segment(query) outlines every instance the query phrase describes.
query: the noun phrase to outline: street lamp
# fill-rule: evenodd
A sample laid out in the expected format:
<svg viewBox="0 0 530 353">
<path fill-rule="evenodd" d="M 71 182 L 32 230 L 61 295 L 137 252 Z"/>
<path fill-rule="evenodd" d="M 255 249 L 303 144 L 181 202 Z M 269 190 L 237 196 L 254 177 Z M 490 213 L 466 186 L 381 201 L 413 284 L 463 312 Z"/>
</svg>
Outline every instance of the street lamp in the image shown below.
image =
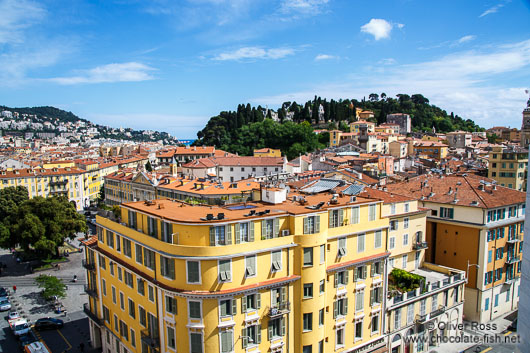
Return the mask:
<svg viewBox="0 0 530 353">
<path fill-rule="evenodd" d="M 475 266 L 477 269 L 480 268 L 480 265 L 476 264 L 470 264 L 469 260 L 467 261 L 466 278 L 466 284 L 468 283 L 468 279 L 469 267 L 471 266 Z"/>
</svg>

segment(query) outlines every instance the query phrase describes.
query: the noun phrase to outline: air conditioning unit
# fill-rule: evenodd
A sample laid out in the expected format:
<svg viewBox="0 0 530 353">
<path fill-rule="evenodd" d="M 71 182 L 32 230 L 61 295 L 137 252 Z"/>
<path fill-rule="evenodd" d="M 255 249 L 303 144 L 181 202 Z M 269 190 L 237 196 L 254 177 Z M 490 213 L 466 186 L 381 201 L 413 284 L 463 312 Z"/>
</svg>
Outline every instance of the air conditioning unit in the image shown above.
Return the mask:
<svg viewBox="0 0 530 353">
<path fill-rule="evenodd" d="M 289 229 L 285 229 L 281 231 L 281 235 L 284 236 L 288 236 L 290 235 L 290 231 Z"/>
</svg>

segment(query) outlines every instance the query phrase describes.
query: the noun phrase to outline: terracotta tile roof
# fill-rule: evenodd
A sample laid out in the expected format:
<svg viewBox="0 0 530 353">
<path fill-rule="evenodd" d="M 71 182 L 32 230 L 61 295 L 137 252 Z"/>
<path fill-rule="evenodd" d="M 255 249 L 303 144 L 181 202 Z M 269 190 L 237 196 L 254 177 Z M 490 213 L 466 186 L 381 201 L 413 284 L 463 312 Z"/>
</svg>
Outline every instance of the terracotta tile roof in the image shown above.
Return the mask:
<svg viewBox="0 0 530 353">
<path fill-rule="evenodd" d="M 66 167 L 68 168 L 39 169 L 17 169 L 10 171 L 2 171 L 0 174 L 0 179 L 20 178 L 33 177 L 37 177 L 69 175 L 82 174 L 86 171 L 76 168 L 72 168 Z"/>
<path fill-rule="evenodd" d="M 78 238 L 78 242 L 79 241 L 85 245 L 91 247 L 97 244 L 97 235 L 93 235 L 93 236 L 88 237 L 88 239 L 82 238 Z"/>
<path fill-rule="evenodd" d="M 422 175 L 413 178 L 408 181 L 386 185 L 389 191 L 419 199 L 423 197 L 425 202 L 431 202 L 464 206 L 484 208 L 493 208 L 516 204 L 525 202 L 526 194 L 516 190 L 496 185 L 494 190 L 492 185 L 493 180 L 473 174 L 465 174 L 463 175 L 447 175 L 442 178 L 435 176 Z M 484 185 L 484 190 L 480 190 L 480 185 Z M 482 184 L 481 180 L 485 181 L 487 185 Z M 455 204 L 455 190 L 457 202 Z"/>
<path fill-rule="evenodd" d="M 216 167 L 217 164 L 211 159 L 209 158 L 201 158 L 189 162 L 182 165 L 182 167 L 187 168 L 195 168 L 199 169 L 204 168 L 211 168 Z"/>
<path fill-rule="evenodd" d="M 236 156 L 234 157 L 212 157 L 213 162 L 220 166 L 247 166 L 251 167 L 256 166 L 279 166 L 283 165 L 284 161 L 284 157 L 264 157 L 242 156 Z"/>
</svg>

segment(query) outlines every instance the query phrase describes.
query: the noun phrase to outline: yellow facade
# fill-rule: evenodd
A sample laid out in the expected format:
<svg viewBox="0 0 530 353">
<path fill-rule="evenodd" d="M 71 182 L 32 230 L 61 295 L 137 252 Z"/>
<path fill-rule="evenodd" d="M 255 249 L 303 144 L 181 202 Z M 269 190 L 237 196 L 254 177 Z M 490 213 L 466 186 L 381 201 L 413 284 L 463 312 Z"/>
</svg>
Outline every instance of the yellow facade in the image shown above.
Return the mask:
<svg viewBox="0 0 530 353">
<path fill-rule="evenodd" d="M 269 209 L 269 213 L 246 217 L 239 211 L 216 207 L 189 206 L 166 200 L 158 200 L 152 203 L 129 203 L 121 206 L 121 218 L 118 222 L 98 216 L 98 241 L 87 245 L 88 292 L 91 296 L 90 309 L 92 342 L 103 347 L 103 351 L 119 351 L 121 344 L 131 352 L 155 351 L 150 346 L 169 352 L 307 352 L 310 345 L 313 352 L 318 352 L 321 346 L 326 352 L 342 352 L 355 348 L 384 346 L 382 297 L 378 302 L 371 301 L 371 291 L 384 285 L 386 275 L 385 264 L 388 254 L 386 250 L 388 218 L 381 216 L 381 201 L 360 198 L 353 200 L 344 196 L 337 205 L 311 211 L 293 200 L 277 205 L 254 203 L 256 212 Z M 154 317 L 150 331 L 140 315 L 140 306 Z M 224 213 L 222 220 L 207 220 L 206 215 Z M 145 294 L 139 294 L 138 283 L 145 286 Z M 120 338 L 107 341 L 107 335 Z M 123 292 L 123 306 L 119 303 Z"/>
<path fill-rule="evenodd" d="M 280 149 L 264 148 L 262 149 L 258 149 L 254 150 L 253 155 L 255 157 L 281 157 L 281 151 Z"/>
<path fill-rule="evenodd" d="M 497 181 L 498 184 L 521 191 L 526 191 L 527 181 L 528 150 L 512 150 L 502 146 L 494 146 L 489 153 L 489 160 L 488 177 Z"/>
</svg>

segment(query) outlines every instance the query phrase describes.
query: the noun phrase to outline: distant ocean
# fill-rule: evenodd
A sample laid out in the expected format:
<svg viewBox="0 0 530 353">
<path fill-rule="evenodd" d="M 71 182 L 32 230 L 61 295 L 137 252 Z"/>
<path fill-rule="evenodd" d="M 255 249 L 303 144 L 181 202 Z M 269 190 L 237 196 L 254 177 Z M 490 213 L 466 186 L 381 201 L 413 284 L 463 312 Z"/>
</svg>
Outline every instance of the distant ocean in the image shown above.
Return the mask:
<svg viewBox="0 0 530 353">
<path fill-rule="evenodd" d="M 190 145 L 197 139 L 179 139 L 179 143 L 186 145 Z"/>
</svg>

